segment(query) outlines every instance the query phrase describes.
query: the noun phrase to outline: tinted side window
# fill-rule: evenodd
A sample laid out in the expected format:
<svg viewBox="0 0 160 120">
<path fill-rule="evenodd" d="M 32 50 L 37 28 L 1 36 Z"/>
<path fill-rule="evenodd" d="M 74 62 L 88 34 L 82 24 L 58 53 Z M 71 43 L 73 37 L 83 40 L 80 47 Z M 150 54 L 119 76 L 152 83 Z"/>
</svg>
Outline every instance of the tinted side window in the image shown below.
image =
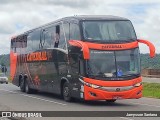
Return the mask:
<svg viewBox="0 0 160 120">
<path fill-rule="evenodd" d="M 32 45 L 33 45 L 31 37 L 31 32 L 27 37 L 27 53 L 30 52 L 32 52 Z"/>
<path fill-rule="evenodd" d="M 52 38 L 52 34 L 50 29 L 45 29 L 45 31 L 43 33 L 42 43 L 43 49 L 48 48 L 52 47 L 51 46 Z"/>
<path fill-rule="evenodd" d="M 59 48 L 66 49 L 66 45 L 64 33 L 64 29 L 62 25 L 60 25 L 60 37 L 59 44 Z"/>
<path fill-rule="evenodd" d="M 79 26 L 78 24 L 70 24 L 70 39 L 75 40 L 80 40 L 81 39 L 80 35 L 80 31 Z"/>
<path fill-rule="evenodd" d="M 68 41 L 70 39 L 69 36 L 69 31 L 70 33 L 69 28 L 69 23 L 65 23 L 63 24 L 65 36 L 66 37 L 66 41 Z"/>
<path fill-rule="evenodd" d="M 11 41 L 11 47 L 12 51 L 19 53 L 20 51 L 21 53 L 25 52 L 25 50 L 27 46 L 27 35 L 24 35 L 20 36 L 16 37 L 18 38 L 13 38 Z"/>
<path fill-rule="evenodd" d="M 60 25 L 56 25 L 55 41 L 54 46 L 56 48 L 59 48 L 66 49 L 66 45 L 65 38 L 64 29 L 61 23 Z"/>
<path fill-rule="evenodd" d="M 52 48 L 54 47 L 55 39 L 55 35 L 56 35 L 55 31 L 56 27 L 55 26 L 51 26 L 49 27 L 44 29 L 41 34 L 41 42 L 42 40 L 41 45 L 43 49 L 49 48 L 53 47 Z"/>
<path fill-rule="evenodd" d="M 40 30 L 36 30 L 32 32 L 31 32 L 28 37 L 27 44 L 28 51 L 33 50 L 31 51 L 35 51 L 39 49 L 40 41 Z"/>
</svg>

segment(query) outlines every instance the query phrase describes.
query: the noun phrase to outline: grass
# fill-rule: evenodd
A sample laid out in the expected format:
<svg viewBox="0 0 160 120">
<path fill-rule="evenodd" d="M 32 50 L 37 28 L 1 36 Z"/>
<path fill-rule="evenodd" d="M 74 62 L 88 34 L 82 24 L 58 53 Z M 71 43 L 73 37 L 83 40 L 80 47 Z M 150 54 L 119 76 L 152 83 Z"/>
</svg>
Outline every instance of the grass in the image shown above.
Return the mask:
<svg viewBox="0 0 160 120">
<path fill-rule="evenodd" d="M 160 99 L 160 83 L 151 83 L 143 82 L 143 96 L 145 97 L 149 97 L 156 98 Z"/>
</svg>

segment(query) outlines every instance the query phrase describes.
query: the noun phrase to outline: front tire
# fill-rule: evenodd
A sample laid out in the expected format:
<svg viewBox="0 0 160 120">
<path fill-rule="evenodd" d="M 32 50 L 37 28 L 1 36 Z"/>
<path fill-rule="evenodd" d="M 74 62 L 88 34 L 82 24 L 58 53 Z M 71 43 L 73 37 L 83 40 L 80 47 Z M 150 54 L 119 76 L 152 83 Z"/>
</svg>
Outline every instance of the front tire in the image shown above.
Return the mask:
<svg viewBox="0 0 160 120">
<path fill-rule="evenodd" d="M 69 87 L 69 83 L 67 82 L 65 82 L 63 86 L 63 94 L 62 92 L 63 96 L 63 99 L 68 102 L 70 102 L 72 100 L 71 95 L 70 88 Z"/>
<path fill-rule="evenodd" d="M 113 99 L 111 100 L 107 100 L 105 101 L 109 103 L 113 103 L 117 100 L 115 99 Z"/>
</svg>

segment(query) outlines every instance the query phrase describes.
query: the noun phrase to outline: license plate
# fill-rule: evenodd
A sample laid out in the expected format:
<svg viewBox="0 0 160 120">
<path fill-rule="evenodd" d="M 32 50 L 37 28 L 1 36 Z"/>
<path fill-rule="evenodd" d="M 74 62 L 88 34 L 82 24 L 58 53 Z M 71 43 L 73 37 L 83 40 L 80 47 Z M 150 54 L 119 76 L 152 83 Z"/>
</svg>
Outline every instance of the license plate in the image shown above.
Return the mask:
<svg viewBox="0 0 160 120">
<path fill-rule="evenodd" d="M 113 99 L 120 100 L 118 99 L 122 99 L 122 97 L 120 96 L 113 96 Z"/>
</svg>

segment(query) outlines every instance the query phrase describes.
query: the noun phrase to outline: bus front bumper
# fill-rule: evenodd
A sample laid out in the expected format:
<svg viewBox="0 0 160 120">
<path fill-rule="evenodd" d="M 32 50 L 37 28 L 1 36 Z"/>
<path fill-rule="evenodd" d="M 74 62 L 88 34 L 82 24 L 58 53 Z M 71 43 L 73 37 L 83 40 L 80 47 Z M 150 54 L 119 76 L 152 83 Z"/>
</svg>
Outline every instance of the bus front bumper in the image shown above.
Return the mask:
<svg viewBox="0 0 160 120">
<path fill-rule="evenodd" d="M 84 99 L 87 100 L 105 100 L 120 99 L 137 99 L 142 97 L 142 85 L 138 87 L 135 87 L 132 89 L 124 91 L 119 91 L 118 87 L 116 93 L 115 91 L 113 92 L 99 89 L 95 89 L 91 87 L 85 85 L 84 88 Z"/>
</svg>

